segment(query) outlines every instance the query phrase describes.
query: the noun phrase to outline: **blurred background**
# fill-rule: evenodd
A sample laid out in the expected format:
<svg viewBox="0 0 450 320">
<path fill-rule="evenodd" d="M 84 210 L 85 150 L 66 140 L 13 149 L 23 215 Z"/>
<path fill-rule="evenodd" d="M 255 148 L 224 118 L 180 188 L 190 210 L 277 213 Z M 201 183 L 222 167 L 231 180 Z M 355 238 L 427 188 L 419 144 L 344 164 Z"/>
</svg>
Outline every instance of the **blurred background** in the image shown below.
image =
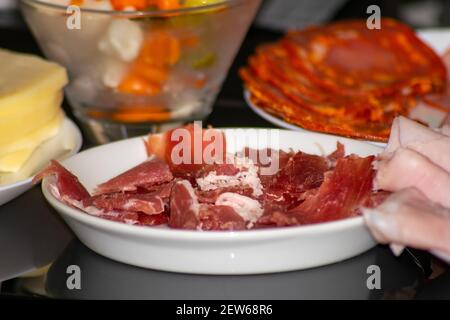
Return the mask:
<svg viewBox="0 0 450 320">
<path fill-rule="evenodd" d="M 344 18 L 353 18 L 364 17 L 366 9 L 369 5 L 380 5 L 382 16 L 387 16 L 396 18 L 401 20 L 416 28 L 428 28 L 442 26 L 450 26 L 450 1 L 446 0 L 264 0 L 264 3 L 254 24 L 259 27 L 275 30 L 282 30 L 300 27 L 311 24 Z M 25 26 L 17 9 L 17 4 L 18 0 L 0 0 L 0 27 L 19 27 L 24 28 Z"/>
</svg>

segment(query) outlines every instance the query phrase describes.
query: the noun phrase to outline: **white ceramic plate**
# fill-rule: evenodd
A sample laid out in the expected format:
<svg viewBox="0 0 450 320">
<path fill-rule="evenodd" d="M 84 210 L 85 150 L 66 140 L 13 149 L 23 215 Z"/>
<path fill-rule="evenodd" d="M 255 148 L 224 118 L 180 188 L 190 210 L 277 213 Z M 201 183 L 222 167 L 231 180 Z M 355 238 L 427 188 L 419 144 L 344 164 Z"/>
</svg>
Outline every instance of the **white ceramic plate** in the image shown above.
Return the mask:
<svg viewBox="0 0 450 320">
<path fill-rule="evenodd" d="M 206 232 L 170 229 L 166 227 L 150 227 L 134 226 L 107 220 L 89 215 L 66 205 L 54 198 L 49 189 L 48 182 L 45 178 L 42 187 L 44 195 L 49 202 L 59 213 L 82 242 L 96 252 L 112 259 L 136 266 L 167 271 L 202 274 L 255 274 L 295 270 L 319 266 L 332 263 L 355 256 L 371 248 L 375 243 L 360 217 L 351 218 L 339 221 L 306 226 L 232 232 L 225 231 Z M 142 138 L 134 138 L 101 146 L 84 151 L 64 161 L 63 165 L 73 172 L 90 191 L 98 184 L 140 163 L 146 159 Z M 291 148 L 317 154 L 329 153 L 334 150 L 337 140 L 344 144 L 347 152 L 365 156 L 379 153 L 381 149 L 376 146 L 359 141 L 316 133 L 307 133 L 273 129 L 271 133 L 278 132 L 281 149 Z M 240 135 L 231 129 L 223 129 L 227 137 L 227 149 L 231 152 L 235 151 L 228 143 L 231 138 Z M 272 142 L 264 146 L 277 147 Z M 259 134 L 262 129 L 254 129 Z"/>
<path fill-rule="evenodd" d="M 429 30 L 422 30 L 418 32 L 419 37 L 431 47 L 439 54 L 443 54 L 446 49 L 450 48 L 450 29 L 433 29 Z M 277 126 L 282 128 L 304 132 L 309 132 L 309 130 L 304 129 L 298 126 L 285 121 L 282 119 L 269 113 L 255 105 L 251 100 L 249 91 L 244 90 L 244 97 L 247 103 L 254 112 L 264 119 L 273 124 Z M 369 142 L 379 146 L 383 146 L 386 144 L 375 142 Z"/>
<path fill-rule="evenodd" d="M 51 150 L 53 145 L 62 143 L 69 148 L 59 159 L 64 159 L 77 153 L 80 149 L 82 145 L 82 136 L 80 131 L 76 125 L 69 119 L 65 118 L 63 123 L 57 136 L 50 139 L 44 143 L 39 147 L 41 151 L 47 152 L 46 149 Z M 26 179 L 4 185 L 0 185 L 0 206 L 20 195 L 31 188 L 33 176 Z M 54 156 L 50 156 L 48 160 L 44 161 L 50 161 Z M 32 155 L 33 158 L 36 155 Z"/>
</svg>

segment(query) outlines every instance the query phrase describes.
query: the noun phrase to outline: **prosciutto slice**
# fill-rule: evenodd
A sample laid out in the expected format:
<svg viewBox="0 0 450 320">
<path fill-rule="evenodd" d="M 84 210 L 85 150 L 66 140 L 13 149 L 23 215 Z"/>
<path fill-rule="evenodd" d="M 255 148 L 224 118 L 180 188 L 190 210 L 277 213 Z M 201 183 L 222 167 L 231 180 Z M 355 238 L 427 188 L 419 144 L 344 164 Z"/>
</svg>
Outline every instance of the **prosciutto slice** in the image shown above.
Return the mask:
<svg viewBox="0 0 450 320">
<path fill-rule="evenodd" d="M 253 196 L 253 188 L 245 186 L 235 186 L 233 187 L 224 187 L 213 190 L 205 191 L 200 190 L 196 190 L 196 194 L 200 203 L 205 203 L 214 204 L 221 195 L 229 192 L 241 195 L 252 198 Z"/>
<path fill-rule="evenodd" d="M 89 193 L 79 181 L 78 178 L 60 164 L 59 162 L 52 160 L 49 166 L 34 177 L 33 182 L 34 184 L 40 182 L 45 176 L 51 177 L 50 185 L 52 194 L 65 203 L 72 206 L 79 207 L 79 203 L 83 200 L 90 197 Z"/>
<path fill-rule="evenodd" d="M 198 200 L 196 196 L 193 188 L 189 181 L 185 180 L 176 182 L 172 189 L 170 204 L 170 217 L 168 222 L 169 226 L 173 228 L 184 229 L 196 229 L 199 223 L 199 218 L 198 220 L 200 206 Z"/>
<path fill-rule="evenodd" d="M 335 151 L 325 157 L 321 156 L 313 155 L 301 152 L 280 153 L 280 168 L 275 174 L 271 176 L 261 177 L 265 191 L 265 201 L 274 202 L 284 205 L 288 208 L 293 208 L 306 198 L 308 191 L 319 187 L 323 183 L 325 172 L 332 170 L 335 166 L 338 160 L 345 156 L 345 149 L 343 145 L 338 142 Z"/>
<path fill-rule="evenodd" d="M 124 223 L 132 225 L 136 225 L 139 224 L 139 214 L 135 212 L 119 211 L 111 211 L 105 212 L 98 210 L 93 209 L 94 207 L 83 207 L 79 209 L 82 209 L 87 213 L 98 217 L 104 219 L 112 221 Z"/>
<path fill-rule="evenodd" d="M 372 181 L 374 176 L 374 172 L 372 166 L 373 157 L 360 158 L 355 156 L 348 156 L 337 161 L 336 167 L 331 173 L 326 176 L 324 181 L 318 190 L 316 194 L 308 198 L 297 207 L 288 212 L 301 224 L 309 224 L 323 222 L 340 219 L 357 215 L 357 209 L 361 206 L 365 205 L 369 202 L 372 189 Z"/>
<path fill-rule="evenodd" d="M 159 214 L 165 211 L 164 203 L 161 197 L 150 194 L 142 194 L 120 193 L 115 193 L 113 194 L 105 194 L 84 199 L 82 202 L 85 207 L 92 206 L 104 211 L 118 211 L 141 212 L 150 215 Z"/>
<path fill-rule="evenodd" d="M 246 223 L 244 219 L 231 207 L 226 205 L 219 205 L 201 204 L 199 212 L 199 217 L 200 223 L 199 228 L 202 230 L 242 230 L 246 228 Z"/>
<path fill-rule="evenodd" d="M 374 209 L 363 208 L 362 211 L 367 225 L 376 239 L 381 243 L 390 244 L 394 252 L 398 254 L 403 250 L 404 246 L 409 246 L 434 252 L 440 257 L 450 262 L 450 209 L 444 207 L 436 203 L 430 202 L 422 192 L 415 188 L 407 188 L 393 194 L 388 197 L 381 205 Z"/>
<path fill-rule="evenodd" d="M 173 176 L 167 164 L 157 158 L 153 158 L 144 162 L 133 168 L 128 170 L 121 174 L 99 185 L 96 189 L 94 193 L 96 195 L 119 192 L 125 192 L 136 191 L 140 187 L 162 184 L 172 180 Z"/>
<path fill-rule="evenodd" d="M 260 218 L 263 213 L 263 209 L 260 203 L 256 200 L 239 194 L 227 192 L 220 195 L 216 201 L 216 205 L 223 206 L 228 206 L 234 209 L 235 212 L 247 222 L 249 222 L 249 227 L 253 226 L 254 223 Z"/>
<path fill-rule="evenodd" d="M 139 225 L 148 226 L 154 226 L 158 225 L 167 224 L 168 222 L 168 215 L 164 213 L 160 213 L 162 214 L 155 214 L 151 215 L 145 214 L 139 214 L 138 217 L 138 223 Z"/>
</svg>

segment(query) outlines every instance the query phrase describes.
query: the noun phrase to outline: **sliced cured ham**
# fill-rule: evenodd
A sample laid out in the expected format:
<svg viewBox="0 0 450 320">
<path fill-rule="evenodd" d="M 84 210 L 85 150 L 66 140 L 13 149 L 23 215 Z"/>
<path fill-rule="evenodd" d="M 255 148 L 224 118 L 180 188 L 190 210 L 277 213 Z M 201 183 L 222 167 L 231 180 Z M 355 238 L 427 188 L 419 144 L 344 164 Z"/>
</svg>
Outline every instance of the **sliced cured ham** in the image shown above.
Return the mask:
<svg viewBox="0 0 450 320">
<path fill-rule="evenodd" d="M 219 205 L 201 204 L 199 212 L 199 218 L 200 222 L 199 229 L 207 231 L 208 230 L 242 230 L 246 228 L 246 222 L 232 207 L 224 205 Z"/>
<path fill-rule="evenodd" d="M 367 205 L 371 196 L 374 173 L 372 166 L 373 157 L 360 158 L 353 156 L 349 156 L 338 160 L 335 169 L 327 175 L 315 195 L 307 199 L 297 207 L 288 212 L 301 224 L 307 224 L 337 220 L 352 216 L 357 215 L 357 209 L 361 206 Z"/>
<path fill-rule="evenodd" d="M 450 210 L 428 200 L 426 196 L 416 188 L 406 188 L 391 195 L 379 206 L 374 209 L 362 209 L 365 220 L 373 235 L 379 242 L 393 245 L 393 247 L 398 253 L 405 246 L 444 253 L 450 258 Z"/>
<path fill-rule="evenodd" d="M 144 226 L 154 226 L 166 224 L 168 223 L 168 215 L 163 213 L 161 214 L 156 214 L 152 215 L 144 214 L 139 214 L 138 217 L 138 224 Z"/>
<path fill-rule="evenodd" d="M 257 200 L 235 193 L 228 192 L 220 195 L 217 199 L 215 204 L 219 206 L 228 206 L 234 209 L 234 210 L 244 221 L 248 222 L 250 227 L 261 217 L 263 213 L 263 209 L 261 205 Z"/>
<path fill-rule="evenodd" d="M 139 212 L 151 215 L 163 213 L 165 209 L 164 203 L 161 197 L 150 194 L 115 193 L 113 194 L 103 194 L 98 196 L 94 196 L 83 200 L 82 203 L 84 207 L 93 206 L 104 211 L 118 211 Z"/>
<path fill-rule="evenodd" d="M 173 176 L 167 164 L 157 158 L 153 158 L 144 162 L 133 168 L 128 170 L 121 174 L 99 185 L 94 192 L 95 195 L 119 192 L 127 192 L 136 191 L 140 187 L 145 187 L 145 186 L 162 184 L 172 180 Z"/>
<path fill-rule="evenodd" d="M 208 191 L 204 191 L 196 189 L 196 193 L 199 203 L 207 203 L 212 204 L 216 203 L 217 199 L 224 193 L 230 192 L 252 198 L 254 198 L 253 193 L 254 193 L 253 188 L 246 186 L 236 186 L 232 187 L 223 187 Z"/>
<path fill-rule="evenodd" d="M 135 212 L 119 211 L 110 211 L 106 212 L 98 211 L 93 211 L 92 208 L 94 207 L 84 207 L 86 208 L 81 207 L 80 210 L 81 209 L 88 213 L 89 214 L 96 216 L 100 218 L 117 222 L 126 223 L 126 224 L 135 225 L 139 224 L 139 214 Z"/>
<path fill-rule="evenodd" d="M 78 207 L 80 201 L 90 197 L 89 192 L 85 188 L 79 181 L 78 178 L 65 168 L 58 162 L 53 160 L 48 167 L 34 177 L 33 183 L 37 183 L 41 181 L 45 176 L 51 177 L 52 181 L 50 181 L 51 189 L 52 194 L 63 202 L 72 206 Z"/>
<path fill-rule="evenodd" d="M 429 199 L 446 207 L 450 207 L 450 174 L 442 168 L 432 162 L 426 157 L 415 151 L 403 148 L 398 148 L 391 158 L 377 162 L 377 172 L 375 180 L 375 188 L 395 192 L 406 188 L 415 187 L 425 194 Z"/>
<path fill-rule="evenodd" d="M 272 177 L 271 181 L 266 182 L 266 195 L 275 199 L 279 202 L 288 202 L 291 198 L 294 201 L 305 191 L 319 187 L 322 183 L 324 178 L 324 174 L 329 168 L 327 161 L 324 157 L 298 152 L 290 158 L 286 165 L 282 168 Z"/>
<path fill-rule="evenodd" d="M 135 193 L 144 194 L 149 194 L 160 198 L 166 203 L 167 201 L 170 197 L 171 191 L 173 186 L 178 180 L 175 179 L 171 181 L 166 183 L 154 185 L 146 185 L 138 187 Z"/>
<path fill-rule="evenodd" d="M 211 166 L 207 166 L 208 170 L 207 171 L 201 170 L 202 174 L 197 176 L 195 180 L 200 192 L 207 193 L 210 191 L 215 191 L 219 193 L 217 194 L 224 193 L 220 190 L 243 190 L 238 193 L 245 193 L 247 189 L 251 189 L 251 193 L 253 197 L 260 197 L 263 193 L 262 186 L 260 178 L 258 174 L 259 169 L 250 159 L 243 157 L 234 157 L 233 165 L 225 164 Z"/>
<path fill-rule="evenodd" d="M 285 161 L 276 174 L 268 177 L 264 177 L 263 182 L 265 193 L 265 197 L 266 201 L 273 201 L 279 204 L 283 204 L 290 208 L 297 206 L 307 196 L 306 192 L 319 187 L 323 183 L 325 173 L 333 168 L 339 159 L 343 158 L 345 154 L 345 150 L 342 144 L 337 143 L 337 149 L 332 153 L 325 157 L 309 154 L 301 152 L 291 153 L 289 159 Z"/>
<path fill-rule="evenodd" d="M 172 175 L 174 163 L 169 165 L 159 156 L 158 145 L 148 160 L 99 185 L 96 189 L 94 195 L 90 195 L 76 177 L 55 161 L 45 170 L 36 177 L 35 182 L 46 176 L 51 176 L 50 187 L 54 195 L 62 201 L 90 215 L 118 222 L 141 226 L 154 226 L 166 223 L 170 228 L 196 230 L 239 230 L 268 227 L 287 226 L 322 222 L 345 218 L 359 214 L 358 210 L 361 205 L 372 206 L 377 205 L 385 199 L 384 192 L 372 192 L 373 171 L 372 166 L 373 157 L 361 158 L 354 155 L 345 156 L 344 146 L 338 143 L 336 150 L 327 156 L 312 155 L 302 152 L 275 150 L 270 149 L 253 152 L 249 148 L 235 154 L 226 154 L 225 163 L 198 163 L 192 171 L 184 171 L 186 167 Z M 276 164 L 273 172 L 264 174 L 262 169 Z M 163 148 L 163 156 L 167 155 L 167 143 Z"/>
<path fill-rule="evenodd" d="M 345 148 L 343 144 L 339 142 L 337 142 L 336 150 L 326 157 L 330 167 L 334 167 L 339 159 L 343 158 L 345 155 Z"/>
<path fill-rule="evenodd" d="M 173 228 L 184 229 L 196 229 L 199 223 L 199 214 L 200 206 L 192 186 L 188 180 L 182 180 L 175 183 L 172 189 L 170 204 L 170 211 L 169 226 Z"/>
</svg>

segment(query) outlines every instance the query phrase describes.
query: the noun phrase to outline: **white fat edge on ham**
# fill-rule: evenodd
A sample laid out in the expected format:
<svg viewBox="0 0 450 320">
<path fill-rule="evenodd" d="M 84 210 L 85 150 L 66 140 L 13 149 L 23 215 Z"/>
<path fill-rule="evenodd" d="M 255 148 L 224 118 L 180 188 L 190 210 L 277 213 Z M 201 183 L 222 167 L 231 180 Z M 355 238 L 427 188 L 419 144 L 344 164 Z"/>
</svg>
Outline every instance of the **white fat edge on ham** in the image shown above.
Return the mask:
<svg viewBox="0 0 450 320">
<path fill-rule="evenodd" d="M 84 208 L 81 202 L 72 198 L 61 194 L 56 184 L 57 177 L 54 175 L 52 175 L 48 177 L 49 185 L 49 189 L 52 195 L 59 200 L 69 205 L 84 211 Z"/>
<path fill-rule="evenodd" d="M 107 210 L 100 209 L 94 206 L 83 206 L 81 202 L 82 201 L 74 201 L 74 206 L 86 213 L 92 216 L 100 217 L 104 217 L 106 216 L 111 217 L 115 217 L 115 218 L 119 217 L 121 213 L 113 210 L 105 211 Z M 125 223 L 130 225 L 134 225 L 138 223 L 138 221 L 133 219 L 122 219 Z"/>
<path fill-rule="evenodd" d="M 142 200 L 132 199 L 128 199 L 126 203 L 125 203 L 123 207 L 127 210 L 134 208 L 132 207 L 142 202 L 145 202 L 148 206 L 152 208 L 152 210 L 155 210 L 155 207 L 156 203 L 151 201 Z M 163 209 L 164 207 L 164 203 L 160 197 L 155 197 L 154 200 L 159 202 L 159 207 L 160 205 Z"/>
<path fill-rule="evenodd" d="M 220 195 L 216 200 L 215 205 L 222 205 L 232 207 L 235 211 L 238 214 L 248 223 L 246 228 L 251 228 L 257 220 L 261 217 L 263 213 L 263 209 L 261 205 L 258 201 L 248 197 L 239 194 L 227 192 Z"/>
<path fill-rule="evenodd" d="M 102 217 L 108 216 L 109 217 L 115 217 L 115 218 L 119 217 L 121 213 L 113 210 L 108 211 L 96 208 L 97 207 L 92 206 L 89 206 L 85 207 L 80 207 L 79 209 L 93 216 Z M 134 225 L 138 223 L 138 221 L 133 219 L 122 219 L 125 223 L 130 225 Z M 80 202 L 80 206 L 82 206 L 81 204 Z"/>
<path fill-rule="evenodd" d="M 76 200 L 66 196 L 61 196 L 59 190 L 55 184 L 50 182 L 49 187 L 51 192 L 54 197 L 92 216 L 98 217 L 103 216 L 118 217 L 121 213 L 114 211 L 107 211 L 99 209 L 94 206 L 84 206 L 81 201 Z M 124 223 L 132 225 L 137 224 L 137 220 L 128 219 L 124 219 Z"/>
<path fill-rule="evenodd" d="M 215 190 L 219 188 L 242 186 L 249 186 L 253 189 L 252 195 L 257 197 L 263 194 L 263 187 L 260 179 L 258 173 L 259 168 L 255 165 L 253 161 L 247 157 L 240 157 L 227 155 L 227 163 L 233 163 L 240 171 L 236 174 L 232 176 L 228 175 L 217 175 L 217 171 L 211 171 L 204 177 L 195 179 L 201 191 L 208 191 Z"/>
<path fill-rule="evenodd" d="M 192 210 L 197 218 L 199 216 L 200 206 L 197 197 L 193 188 L 191 184 L 188 180 L 182 180 L 177 182 L 177 184 L 179 184 L 183 185 L 189 194 L 190 198 L 192 202 L 187 210 Z"/>
</svg>

